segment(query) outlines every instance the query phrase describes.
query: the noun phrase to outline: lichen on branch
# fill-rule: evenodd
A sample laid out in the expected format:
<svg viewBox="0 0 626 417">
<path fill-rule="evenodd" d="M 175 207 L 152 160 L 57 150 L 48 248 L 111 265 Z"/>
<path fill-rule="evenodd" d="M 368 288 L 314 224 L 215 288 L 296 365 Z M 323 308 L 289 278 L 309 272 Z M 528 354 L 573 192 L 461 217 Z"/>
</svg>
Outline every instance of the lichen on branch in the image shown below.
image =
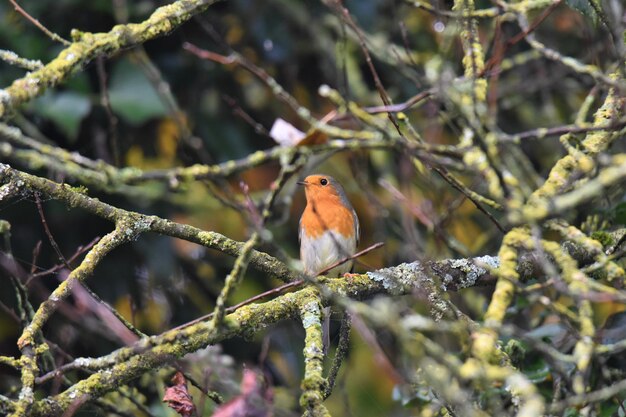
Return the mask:
<svg viewBox="0 0 626 417">
<path fill-rule="evenodd" d="M 122 24 L 115 26 L 107 33 L 94 33 L 82 32 L 76 29 L 72 31 L 73 42 L 59 53 L 57 57 L 42 67 L 13 82 L 10 86 L 0 91 L 0 118 L 6 116 L 11 108 L 18 106 L 42 94 L 47 88 L 59 85 L 96 58 L 101 57 L 109 57 L 123 50 L 169 33 L 194 16 L 202 12 L 212 5 L 217 0 L 179 0 L 171 4 L 163 6 L 155 10 L 149 18 L 140 23 Z"/>
</svg>

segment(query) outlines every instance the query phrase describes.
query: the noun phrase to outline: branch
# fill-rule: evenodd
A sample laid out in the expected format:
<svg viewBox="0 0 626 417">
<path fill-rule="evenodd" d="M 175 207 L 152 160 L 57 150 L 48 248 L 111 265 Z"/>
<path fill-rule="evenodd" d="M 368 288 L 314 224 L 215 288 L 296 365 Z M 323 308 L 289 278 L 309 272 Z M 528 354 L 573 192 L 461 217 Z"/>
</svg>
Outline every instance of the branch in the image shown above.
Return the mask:
<svg viewBox="0 0 626 417">
<path fill-rule="evenodd" d="M 75 29 L 72 32 L 73 43 L 59 53 L 57 57 L 42 68 L 28 74 L 22 78 L 14 81 L 10 86 L 0 92 L 0 117 L 4 117 L 12 107 L 18 106 L 43 93 L 46 88 L 61 84 L 69 77 L 83 68 L 90 62 L 99 57 L 110 57 L 126 49 L 171 32 L 195 15 L 201 13 L 218 0 L 180 0 L 172 4 L 160 7 L 147 19 L 141 23 L 120 25 L 115 26 L 111 31 L 104 33 L 95 33 L 81 32 Z"/>
<path fill-rule="evenodd" d="M 322 309 L 319 300 L 319 294 L 314 293 L 309 297 L 302 300 L 300 311 L 300 317 L 305 331 L 304 360 L 304 377 L 301 384 L 302 388 L 302 393 L 300 399 L 300 404 L 304 411 L 306 409 L 305 415 L 315 417 L 327 416 L 328 412 L 323 404 L 324 396 L 325 381 L 323 376 L 324 354 L 322 328 L 321 318 L 322 314 Z"/>
<path fill-rule="evenodd" d="M 23 16 L 44 33 L 53 40 L 61 43 L 66 46 L 70 45 L 71 43 L 61 37 L 48 29 L 38 20 L 34 18 L 30 15 L 14 0 L 9 0 L 14 7 L 17 12 Z"/>
<path fill-rule="evenodd" d="M 113 390 L 146 372 L 160 368 L 185 355 L 207 346 L 237 336 L 243 336 L 258 332 L 278 321 L 297 317 L 305 306 L 318 297 L 318 289 L 309 286 L 296 292 L 283 295 L 265 303 L 248 305 L 225 317 L 222 328 L 217 329 L 209 322 L 202 322 L 180 330 L 176 329 L 168 331 L 160 335 L 142 339 L 130 347 L 124 347 L 98 359 L 80 358 L 75 360 L 76 365 L 73 369 L 80 368 L 99 371 L 74 385 L 58 395 L 36 402 L 31 409 L 32 416 L 59 415 L 72 404 L 75 398 L 95 399 L 105 393 Z M 424 281 L 430 282 L 430 278 L 424 274 L 428 267 L 423 264 L 415 262 L 356 276 L 350 279 L 330 279 L 325 284 L 333 294 L 357 294 L 360 299 L 383 293 L 398 295 L 411 293 L 417 289 L 421 289 Z M 456 284 L 456 288 L 476 282 L 488 274 L 486 269 L 471 265 L 471 260 L 460 260 L 454 263 L 440 263 L 441 270 L 453 273 L 458 277 L 465 276 Z"/>
<path fill-rule="evenodd" d="M 586 182 L 579 187 L 567 193 L 561 194 L 551 199 L 537 200 L 534 206 L 525 207 L 521 213 L 512 215 L 511 218 L 520 224 L 520 220 L 537 222 L 566 212 L 603 194 L 604 191 L 613 186 L 626 182 L 626 153 L 613 156 L 611 165 L 601 170 L 597 177 Z"/>
<path fill-rule="evenodd" d="M 114 222 L 127 218 L 132 219 L 134 223 L 139 229 L 129 228 L 125 231 L 132 236 L 137 231 L 144 232 L 148 231 L 182 239 L 213 249 L 219 250 L 233 257 L 237 257 L 241 251 L 244 243 L 232 240 L 218 233 L 205 231 L 195 227 L 174 222 L 154 216 L 149 216 L 138 213 L 117 208 L 101 201 L 87 196 L 77 189 L 65 184 L 60 184 L 16 170 L 5 164 L 0 164 L 0 200 L 23 193 L 41 192 L 46 197 L 62 201 L 70 207 L 80 208 L 106 220 Z M 298 277 L 284 264 L 275 258 L 264 253 L 252 249 L 250 262 L 252 266 L 260 271 L 286 282 L 294 280 Z"/>
<path fill-rule="evenodd" d="M 121 348 L 101 358 L 78 358 L 73 362 L 64 366 L 65 369 L 83 369 L 97 372 L 57 395 L 34 403 L 31 411 L 33 416 L 57 415 L 71 405 L 74 399 L 84 395 L 87 400 L 95 399 L 105 393 L 113 390 L 146 372 L 160 368 L 185 355 L 207 346 L 238 336 L 244 336 L 256 333 L 279 321 L 294 318 L 301 315 L 308 337 L 314 338 L 315 321 L 313 312 L 309 313 L 313 302 L 317 303 L 319 289 L 309 286 L 295 292 L 285 294 L 265 303 L 247 305 L 224 317 L 222 328 L 217 329 L 207 320 L 182 329 L 176 328 L 156 336 L 141 339 L 132 346 Z M 328 279 L 324 283 L 331 296 L 342 294 L 352 294 L 359 299 L 367 299 L 379 294 L 398 295 L 419 293 L 432 288 L 433 275 L 441 280 L 441 288 L 450 291 L 493 282 L 495 269 L 499 266 L 498 257 L 484 256 L 479 258 L 407 263 L 355 276 L 350 279 Z M 537 276 L 538 267 L 532 256 L 522 257 L 517 270 L 522 280 Z M 310 351 L 307 375 L 317 381 L 317 355 Z M 306 392 L 324 393 L 324 381 L 319 388 L 316 383 Z M 309 396 L 303 396 L 309 405 Z"/>
<path fill-rule="evenodd" d="M 17 402 L 16 415 L 28 408 L 33 415 L 53 415 L 67 409 L 78 397 L 83 401 L 93 400 L 148 371 L 157 369 L 186 354 L 237 335 L 253 334 L 278 321 L 295 317 L 301 313 L 306 300 L 318 297 L 318 288 L 309 286 L 296 292 L 283 295 L 265 303 L 246 306 L 224 317 L 223 324 L 219 329 L 204 321 L 182 329 L 174 329 L 157 336 L 142 339 L 134 345 L 96 359 L 76 359 L 76 367 L 98 371 L 56 396 L 36 402 L 32 396 Z M 189 240 L 234 256 L 241 255 L 244 245 L 213 232 L 209 232 L 160 218 L 120 209 L 89 197 L 76 189 L 12 169 L 7 165 L 0 164 L 0 201 L 30 193 L 37 192 L 48 198 L 61 200 L 70 206 L 80 208 L 115 223 L 117 229 L 99 242 L 72 275 L 74 281 L 84 279 L 104 253 L 112 248 L 148 231 Z M 493 282 L 501 261 L 496 257 L 485 256 L 480 258 L 436 261 L 405 264 L 346 279 L 326 280 L 323 285 L 331 292 L 320 301 L 327 304 L 327 298 L 339 294 L 350 294 L 359 299 L 369 298 L 376 294 L 399 295 L 427 291 L 433 287 L 433 278 L 437 277 L 443 290 L 449 291 Z M 20 340 L 24 349 L 32 345 L 32 332 L 39 329 L 54 309 L 55 298 L 66 295 L 66 289 L 62 283 L 47 302 L 43 304 Z M 296 277 L 284 264 L 264 253 L 252 250 L 251 265 L 266 273 L 289 281 Z M 538 276 L 541 267 L 532 256 L 520 256 L 514 264 L 520 280 Z M 22 388 L 34 387 L 30 380 L 37 372 L 35 357 L 25 350 L 23 357 L 31 361 L 25 361 L 22 370 L 30 375 Z"/>
<path fill-rule="evenodd" d="M 48 318 L 53 314 L 60 302 L 70 294 L 74 283 L 82 281 L 91 274 L 98 263 L 113 249 L 123 243 L 133 234 L 126 234 L 127 229 L 122 227 L 127 225 L 121 221 L 114 231 L 106 235 L 92 248 L 78 267 L 71 272 L 67 279 L 56 288 L 47 300 L 40 305 L 30 323 L 23 331 L 18 341 L 18 346 L 22 352 L 22 389 L 20 393 L 20 399 L 16 405 L 15 416 L 26 415 L 34 400 L 33 391 L 36 373 L 38 372 L 37 362 L 38 352 L 35 335 L 41 331 Z"/>
<path fill-rule="evenodd" d="M 175 186 L 182 182 L 209 179 L 225 178 L 273 161 L 277 161 L 294 152 L 293 148 L 278 146 L 262 151 L 257 151 L 243 158 L 213 165 L 196 164 L 191 166 L 145 171 L 138 168 L 119 168 L 100 160 L 92 160 L 75 152 L 71 152 L 59 147 L 46 146 L 23 134 L 20 129 L 0 123 L 0 137 L 6 141 L 0 144 L 0 155 L 23 166 L 33 169 L 39 169 L 44 166 L 58 172 L 62 172 L 88 186 L 93 186 L 101 190 L 151 198 L 159 197 L 153 189 L 141 189 L 135 185 L 150 181 L 159 181 Z M 349 140 L 331 140 L 323 145 L 296 149 L 296 154 L 317 154 L 368 149 L 392 149 L 397 146 L 385 140 L 371 140 L 351 139 Z M 405 144 L 403 150 L 424 159 L 428 159 L 435 155 L 459 158 L 464 150 L 451 146 L 422 143 Z M 445 159 L 436 162 L 443 165 L 454 165 Z"/>
</svg>

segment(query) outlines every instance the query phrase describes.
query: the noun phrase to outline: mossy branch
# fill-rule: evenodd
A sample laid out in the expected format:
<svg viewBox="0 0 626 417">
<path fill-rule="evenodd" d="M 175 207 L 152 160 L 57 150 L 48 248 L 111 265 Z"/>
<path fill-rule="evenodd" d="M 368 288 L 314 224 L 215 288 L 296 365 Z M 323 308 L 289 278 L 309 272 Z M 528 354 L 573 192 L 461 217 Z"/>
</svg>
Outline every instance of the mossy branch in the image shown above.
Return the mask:
<svg viewBox="0 0 626 417">
<path fill-rule="evenodd" d="M 307 299 L 303 299 L 300 308 L 300 316 L 305 332 L 304 360 L 305 372 L 301 386 L 302 390 L 302 394 L 300 398 L 300 405 L 305 411 L 304 415 L 314 417 L 331 416 L 323 405 L 324 397 L 325 380 L 323 376 L 324 354 L 322 328 L 322 310 L 320 302 L 319 294 L 312 294 L 313 296 Z"/>
<path fill-rule="evenodd" d="M 574 154 L 569 154 L 559 160 L 551 170 L 546 181 L 532 194 L 527 203 L 529 207 L 539 205 L 539 200 L 553 197 L 562 192 L 576 172 L 588 175 L 596 165 L 593 158 L 608 148 L 614 140 L 620 137 L 619 130 L 600 130 L 587 133 L 581 144 L 581 152 Z M 612 121 L 618 120 L 621 115 L 626 103 L 626 99 L 614 87 L 609 92 L 602 105 L 595 113 L 593 126 L 604 126 Z M 610 79 L 616 79 L 617 75 L 613 74 Z"/>
<path fill-rule="evenodd" d="M 16 170 L 5 164 L 0 164 L 0 201 L 11 196 L 17 196 L 21 193 L 27 193 L 38 192 L 49 198 L 60 200 L 70 207 L 83 209 L 99 217 L 115 223 L 128 218 L 133 220 L 141 232 L 153 232 L 190 241 L 209 248 L 214 249 L 235 257 L 241 252 L 244 243 L 235 241 L 215 232 L 205 231 L 195 227 L 174 222 L 154 216 L 149 216 L 117 208 L 108 204 L 87 196 L 82 191 L 65 184 L 59 184 L 52 181 Z M 251 265 L 260 271 L 284 281 L 292 281 L 297 277 L 286 265 L 270 255 L 253 250 L 250 261 Z M 136 228 L 131 227 L 125 231 L 134 237 L 133 232 Z"/>
<path fill-rule="evenodd" d="M 10 403 L 14 415 L 24 415 L 26 411 L 36 415 L 50 415 L 65 410 L 76 401 L 90 401 L 147 371 L 155 369 L 198 349 L 234 336 L 255 334 L 276 321 L 301 316 L 303 323 L 313 320 L 311 305 L 321 303 L 317 288 L 308 287 L 294 293 L 286 294 L 266 303 L 246 306 L 225 317 L 219 329 L 204 321 L 180 330 L 171 330 L 161 335 L 142 339 L 133 346 L 120 349 L 106 356 L 94 359 L 83 358 L 76 361 L 83 367 L 97 372 L 57 395 L 38 402 L 32 397 Z M 60 200 L 72 207 L 80 208 L 115 223 L 116 229 L 94 248 L 91 261 L 90 254 L 74 272 L 73 281 L 84 279 L 109 250 L 148 231 L 189 240 L 234 256 L 241 255 L 245 244 L 233 241 L 221 235 L 156 217 L 123 210 L 87 196 L 79 190 L 15 170 L 6 165 L 0 165 L 0 200 L 37 192 L 48 198 Z M 360 300 L 382 293 L 397 296 L 431 288 L 435 276 L 443 290 L 460 289 L 492 281 L 500 268 L 500 274 L 519 277 L 520 280 L 537 275 L 538 268 L 531 258 L 527 259 L 516 251 L 512 256 L 499 255 L 508 260 L 505 269 L 497 257 L 486 256 L 474 259 L 449 260 L 407 264 L 375 271 L 347 280 L 328 280 L 324 284 L 332 294 L 350 294 Z M 318 362 L 315 355 L 311 354 L 306 365 L 310 368 L 304 381 L 306 406 L 323 414 L 325 408 L 317 401 L 309 402 L 310 396 L 324 398 L 324 380 L 320 384 L 306 385 L 316 381 Z M 262 252 L 250 250 L 250 261 L 253 266 L 266 273 L 289 280 L 296 276 L 283 263 Z M 32 331 L 40 328 L 54 310 L 56 299 L 52 297 L 41 306 L 20 340 L 25 349 L 32 347 Z M 496 308 L 495 304 L 484 329 L 480 332 L 495 346 L 498 336 L 497 328 L 503 317 L 504 308 Z M 23 389 L 32 389 L 37 369 L 24 365 L 37 356 L 25 351 L 23 355 L 25 362 L 19 365 L 26 379 Z M 527 232 L 519 228 L 520 237 L 515 241 L 515 234 L 509 234 L 506 247 L 517 248 L 526 246 Z M 315 327 L 311 327 L 307 334 L 307 350 L 316 345 Z M 70 284 L 62 284 L 53 294 L 63 298 Z M 597 254 L 597 248 L 593 247 L 593 254 L 584 256 L 593 259 Z M 477 356 L 485 358 L 491 354 L 476 352 Z M 515 284 L 509 280 L 501 283 Z M 513 294 L 506 289 L 505 294 Z"/>
<path fill-rule="evenodd" d="M 510 211 L 509 220 L 514 224 L 528 224 L 528 217 L 543 219 L 550 214 L 551 199 L 562 193 L 569 184 L 576 173 L 590 174 L 595 166 L 595 157 L 620 136 L 615 131 L 594 131 L 588 133 L 581 144 L 582 151 L 568 154 L 559 160 L 553 167 L 544 183 L 534 191 L 526 203 L 520 210 Z M 498 273 L 499 277 L 484 320 L 490 328 L 483 330 L 473 343 L 473 353 L 487 361 L 495 361 L 498 352 L 495 345 L 498 335 L 497 329 L 502 323 L 506 310 L 513 300 L 518 275 L 515 269 L 517 261 L 517 250 L 521 248 L 530 249 L 533 245 L 528 226 L 522 226 L 513 229 L 507 233 L 503 240 L 500 251 L 502 266 Z M 626 100 L 615 89 L 611 89 L 602 105 L 595 114 L 594 125 L 603 125 L 618 118 Z M 595 186 L 594 191 L 599 193 L 603 188 Z M 609 179 L 614 180 L 614 173 Z M 583 201 L 582 197 L 578 202 Z"/>
<path fill-rule="evenodd" d="M 179 0 L 174 3 L 156 9 L 149 18 L 141 23 L 118 25 L 105 33 L 92 33 L 84 32 L 74 29 L 72 33 L 73 42 L 66 48 L 62 50 L 56 58 L 41 68 L 29 73 L 22 78 L 14 81 L 10 86 L 0 91 L 0 117 L 6 116 L 9 110 L 26 102 L 42 94 L 46 88 L 59 85 L 90 62 L 99 57 L 109 57 L 123 50 L 169 33 L 194 16 L 202 12 L 217 0 Z"/>
<path fill-rule="evenodd" d="M 56 415 L 66 409 L 78 398 L 89 401 L 117 388 L 144 373 L 164 366 L 176 359 L 209 345 L 237 336 L 250 336 L 281 320 L 300 317 L 307 333 L 305 344 L 305 366 L 308 370 L 303 381 L 304 392 L 302 399 L 307 407 L 320 411 L 324 410 L 317 398 L 323 399 L 325 383 L 320 362 L 321 336 L 319 311 L 320 307 L 319 289 L 309 286 L 295 292 L 285 294 L 265 303 L 248 305 L 224 317 L 223 324 L 218 330 L 208 320 L 180 329 L 174 329 L 159 335 L 141 339 L 133 346 L 121 348 L 101 358 L 79 358 L 75 360 L 76 366 L 70 369 L 86 369 L 96 372 L 57 395 L 33 403 L 31 410 L 33 416 Z M 493 276 L 487 267 L 498 267 L 498 262 L 496 257 L 482 257 L 477 259 L 436 261 L 425 263 L 416 262 L 383 269 L 354 277 L 349 280 L 341 279 L 327 279 L 324 284 L 331 294 L 351 294 L 360 299 L 370 298 L 377 294 L 386 294 L 395 296 L 423 291 L 432 285 L 432 278 L 428 274 L 429 270 L 445 275 L 441 280 L 448 279 L 448 288 L 457 289 L 479 284 L 484 281 L 492 282 Z M 532 268 L 519 270 L 524 279 L 535 275 Z M 449 276 L 454 276 L 454 283 Z"/>
<path fill-rule="evenodd" d="M 27 136 L 18 128 L 0 122 L 0 137 L 6 141 L 0 144 L 0 155 L 13 163 L 35 170 L 44 167 L 64 174 L 84 185 L 106 191 L 154 199 L 159 197 L 166 189 L 159 191 L 151 188 L 140 188 L 141 184 L 151 181 L 163 182 L 174 189 L 182 184 L 198 180 L 227 178 L 270 162 L 278 161 L 293 154 L 306 156 L 367 149 L 393 149 L 398 146 L 383 139 L 373 140 L 350 139 L 346 140 L 331 140 L 322 145 L 296 148 L 276 146 L 267 150 L 253 152 L 246 157 L 212 165 L 199 164 L 183 167 L 147 171 L 135 167 L 119 168 L 100 160 L 92 160 L 76 152 L 70 152 L 60 147 L 43 144 Z M 463 150 L 453 146 L 412 143 L 404 145 L 403 150 L 421 158 L 432 159 L 437 156 L 459 158 Z M 442 165 L 454 165 L 454 161 L 448 158 L 436 161 Z"/>
</svg>

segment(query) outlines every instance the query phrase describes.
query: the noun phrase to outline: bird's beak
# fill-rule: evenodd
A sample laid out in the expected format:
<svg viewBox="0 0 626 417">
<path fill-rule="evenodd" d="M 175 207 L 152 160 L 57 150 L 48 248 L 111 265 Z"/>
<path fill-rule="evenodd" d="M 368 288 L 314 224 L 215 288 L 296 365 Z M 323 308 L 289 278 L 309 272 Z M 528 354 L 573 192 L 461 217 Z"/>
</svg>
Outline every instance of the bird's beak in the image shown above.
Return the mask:
<svg viewBox="0 0 626 417">
<path fill-rule="evenodd" d="M 305 186 L 309 184 L 305 181 L 298 181 L 297 184 L 299 185 L 303 185 Z"/>
</svg>

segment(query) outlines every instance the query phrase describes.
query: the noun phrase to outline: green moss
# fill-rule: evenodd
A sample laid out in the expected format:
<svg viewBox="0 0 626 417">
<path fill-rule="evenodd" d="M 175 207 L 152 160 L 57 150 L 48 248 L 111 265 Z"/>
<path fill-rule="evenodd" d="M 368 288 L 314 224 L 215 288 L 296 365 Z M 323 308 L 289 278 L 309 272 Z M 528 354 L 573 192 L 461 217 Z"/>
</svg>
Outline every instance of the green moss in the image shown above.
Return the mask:
<svg viewBox="0 0 626 417">
<path fill-rule="evenodd" d="M 78 185 L 80 186 L 73 186 L 75 187 L 68 186 L 69 189 L 74 192 L 84 195 L 88 195 L 88 189 L 87 187 L 83 185 Z"/>
<path fill-rule="evenodd" d="M 604 231 L 596 231 L 591 234 L 591 238 L 601 243 L 603 247 L 607 247 L 613 245 L 614 241 L 611 235 L 608 233 Z"/>
<path fill-rule="evenodd" d="M 513 365 L 517 367 L 522 363 L 526 355 L 526 348 L 520 341 L 515 339 L 510 339 L 504 347 L 504 351 L 510 359 Z"/>
</svg>

